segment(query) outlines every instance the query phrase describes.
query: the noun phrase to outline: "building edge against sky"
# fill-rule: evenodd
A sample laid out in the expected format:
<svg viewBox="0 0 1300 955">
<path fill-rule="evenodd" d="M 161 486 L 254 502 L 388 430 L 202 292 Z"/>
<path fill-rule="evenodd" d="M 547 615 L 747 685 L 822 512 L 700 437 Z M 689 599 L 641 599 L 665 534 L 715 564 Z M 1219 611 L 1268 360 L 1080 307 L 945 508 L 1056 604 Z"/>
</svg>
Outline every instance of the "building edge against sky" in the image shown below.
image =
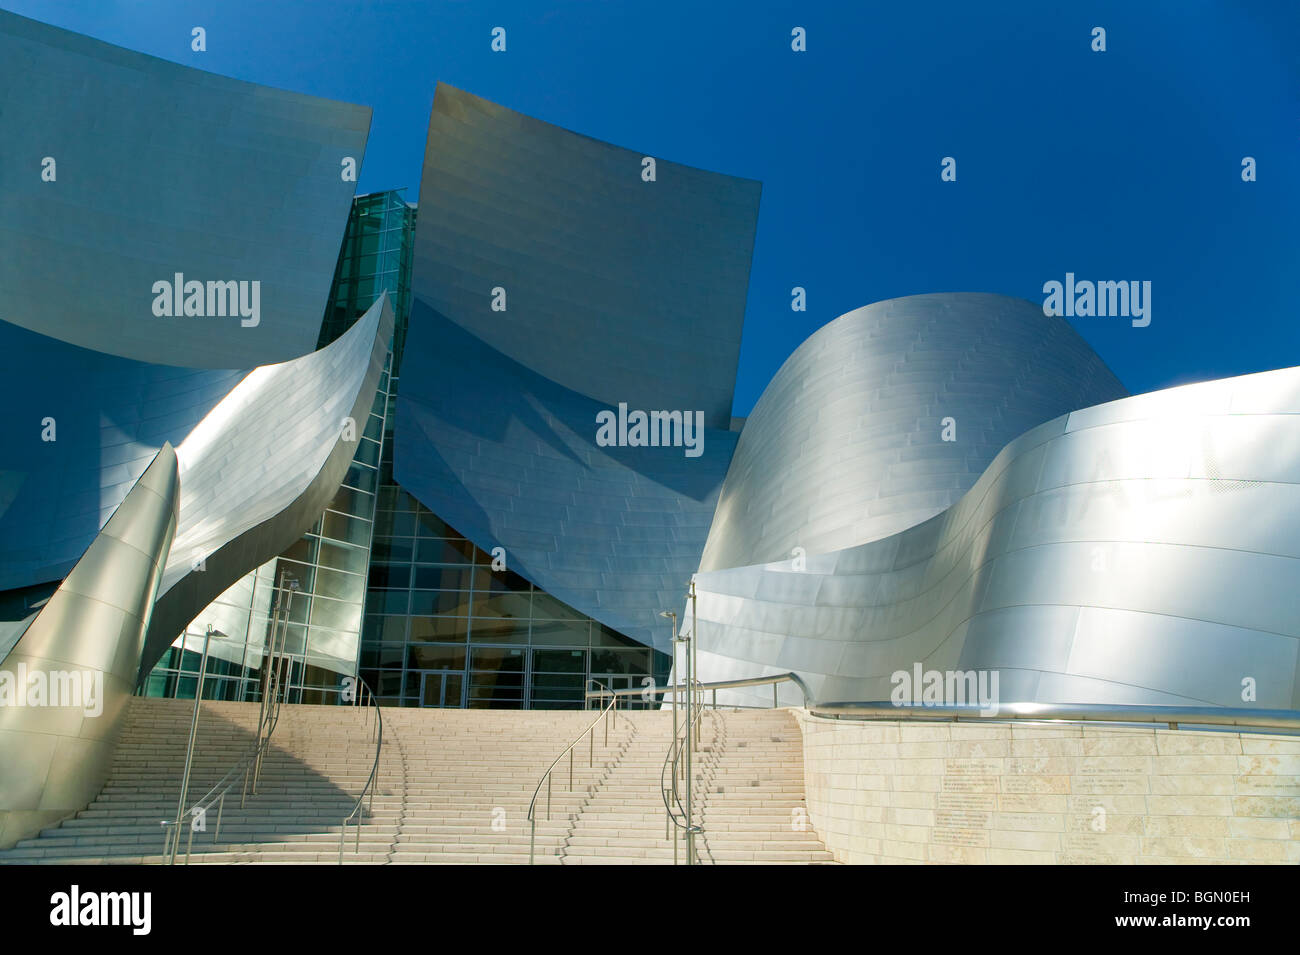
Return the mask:
<svg viewBox="0 0 1300 955">
<path fill-rule="evenodd" d="M 419 213 L 391 192 L 356 198 L 346 225 L 320 156 L 364 149 L 364 108 L 281 94 L 284 109 L 310 114 L 317 139 L 306 198 L 315 211 L 279 243 L 312 250 L 310 275 L 285 264 L 266 303 L 272 344 L 219 325 L 161 355 L 155 335 L 133 355 L 99 341 L 96 323 L 63 329 L 49 315 L 5 335 L 44 335 L 47 362 L 127 361 L 162 405 L 184 392 L 184 410 L 163 422 L 126 422 L 141 393 L 113 387 L 110 369 L 93 415 L 114 417 L 118 430 L 73 441 L 76 493 L 5 509 L 7 595 L 27 613 L 98 534 L 165 440 L 175 445 L 277 359 L 307 369 L 343 340 L 382 287 L 396 312 L 375 324 L 373 347 L 354 350 L 356 447 L 348 462 L 323 430 L 315 444 L 332 474 L 274 534 L 294 542 L 268 565 L 265 542 L 222 564 L 222 589 L 159 617 L 202 629 L 218 613 L 245 638 L 224 651 L 210 693 L 249 698 L 273 588 L 290 569 L 299 586 L 290 621 L 296 700 L 326 702 L 358 667 L 385 701 L 417 705 L 576 706 L 589 676 L 630 684 L 664 677 L 668 630 L 657 611 L 680 606 L 687 579 L 703 567 L 701 649 L 712 672 L 772 668 L 856 679 L 833 692 L 876 694 L 883 674 L 919 659 L 1078 675 L 1072 694 L 1100 692 L 1089 675 L 1125 666 L 1140 645 L 1138 701 L 1227 699 L 1176 672 L 1188 645 L 1159 637 L 1158 617 L 1210 624 L 1201 639 L 1225 673 L 1246 668 L 1295 673 L 1297 560 L 1251 516 L 1267 512 L 1294 523 L 1300 472 L 1292 379 L 1282 372 L 1129 398 L 1096 356 L 1026 302 L 979 295 L 916 296 L 861 308 L 811 336 L 773 380 L 744 429 L 731 431 L 730 407 L 758 209 L 759 184 L 660 161 L 657 180 L 643 179 L 641 155 L 562 130 L 443 85 L 434 97 Z M 1122 517 L 1099 508 L 1052 539 L 1022 542 L 1036 513 L 1082 484 L 1165 481 L 1180 503 L 1146 512 L 1160 525 L 1114 554 L 1126 572 L 1141 566 L 1152 601 L 1126 596 L 1132 572 L 1097 579 L 1092 548 Z M 0 35 L 15 64 L 53 56 L 52 74 L 109 68 L 138 56 L 5 14 Z M 596 440 L 595 413 L 619 405 L 703 416 L 701 455 L 676 447 L 609 447 Z M 1003 643 L 953 638 L 1013 603 L 1071 610 L 1045 631 L 1026 615 Z M 99 215 L 83 268 L 112 274 L 120 245 L 149 224 Z M 142 679 L 146 693 L 186 693 L 186 658 L 149 638 L 164 664 Z M 1124 641 L 1074 640 L 1115 622 L 1086 622 L 1118 601 L 1128 612 Z M 236 139 L 259 134 L 237 126 L 248 85 L 211 79 L 212 97 L 231 104 Z M 150 299 L 116 283 L 96 306 L 131 315 Z M 81 182 L 64 230 L 106 199 Z M 198 72 L 140 57 L 160 87 Z M 1170 592 L 1189 574 L 1214 609 L 1183 604 Z M 857 352 L 824 343 L 882 317 Z M 930 348 L 944 325 L 975 337 L 967 350 Z M 1155 425 L 1126 419 L 1084 428 L 1079 422 L 1156 406 Z M 39 550 L 44 527 L 65 520 L 64 504 L 78 515 L 60 531 L 61 552 Z M 807 534 L 808 576 L 777 567 Z M 997 585 L 1015 563 L 1022 591 L 1002 594 Z M 1135 461 L 1133 447 L 1167 449 L 1168 459 Z M 937 625 L 958 594 L 971 613 Z M 1045 700 L 1054 692 L 1041 679 L 1016 690 Z M 250 169 L 245 179 L 278 183 L 281 169 Z M 682 353 L 675 340 L 702 327 L 695 350 Z M 22 456 L 28 437 L 5 442 L 22 474 Z M 956 418 L 957 441 L 938 439 L 944 417 Z M 131 91 L 105 84 L 94 94 L 130 101 Z M 878 361 L 890 369 L 881 388 L 865 373 Z M 1255 587 L 1246 601 L 1210 584 Z M 200 189 L 216 218 L 228 199 Z M 859 378 L 833 371 L 856 353 Z M 64 83 L 59 103 L 87 108 Z M 1177 441 L 1152 443 L 1172 419 Z M 845 447 L 861 464 L 845 482 Z M 783 388 L 805 397 L 781 408 Z M 154 271 L 175 274 L 164 251 Z M 1003 506 L 975 522 L 986 500 Z M 179 390 L 157 367 L 176 368 Z M 600 334 L 613 323 L 630 337 Z"/>
<path fill-rule="evenodd" d="M 225 699 L 257 699 L 262 650 L 270 632 L 273 601 L 280 574 L 288 573 L 300 586 L 290 607 L 288 681 L 294 702 L 332 702 L 341 693 L 341 676 L 360 672 L 383 703 L 395 705 L 522 707 L 578 707 L 589 676 L 626 688 L 649 678 L 664 682 L 669 659 L 572 609 L 512 571 L 492 570 L 492 557 L 459 534 L 393 481 L 393 415 L 409 312 L 412 241 L 417 212 L 397 191 L 358 196 L 348 225 L 320 343 L 350 329 L 364 303 L 385 291 L 398 309 L 390 365 L 399 371 L 381 377 L 370 419 L 338 496 L 299 542 L 247 575 L 197 615 L 187 628 L 184 652 L 178 641 L 146 679 L 147 695 L 192 696 L 204 629 L 209 622 L 236 638 L 213 645 L 204 696 Z M 318 629 L 311 624 L 313 602 L 345 600 L 360 628 L 359 657 L 323 659 L 314 649 Z"/>
</svg>

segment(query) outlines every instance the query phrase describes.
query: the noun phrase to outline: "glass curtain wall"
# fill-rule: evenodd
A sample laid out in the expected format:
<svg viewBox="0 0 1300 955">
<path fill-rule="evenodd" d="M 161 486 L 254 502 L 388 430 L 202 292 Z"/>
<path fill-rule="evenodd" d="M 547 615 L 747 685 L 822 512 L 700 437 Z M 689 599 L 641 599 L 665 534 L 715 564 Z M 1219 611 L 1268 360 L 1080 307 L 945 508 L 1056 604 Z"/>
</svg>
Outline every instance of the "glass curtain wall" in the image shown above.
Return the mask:
<svg viewBox="0 0 1300 955">
<path fill-rule="evenodd" d="M 193 698 L 205 629 L 209 623 L 230 637 L 212 642 L 204 698 L 250 700 L 259 694 L 263 650 L 270 643 L 277 585 L 286 571 L 298 586 L 290 604 L 286 648 L 290 658 L 290 701 L 314 703 L 339 701 L 342 677 L 360 672 L 384 705 L 511 708 L 580 708 L 589 678 L 620 689 L 667 682 L 671 659 L 604 626 L 535 587 L 465 539 L 395 483 L 392 473 L 392 434 L 401 354 L 410 308 L 410 274 L 416 211 L 398 190 L 355 198 L 319 340 L 322 347 L 344 333 L 384 290 L 389 293 L 396 319 L 393 347 L 354 461 L 336 498 L 307 534 L 281 555 L 240 580 L 198 615 L 146 679 L 145 695 Z"/>
</svg>

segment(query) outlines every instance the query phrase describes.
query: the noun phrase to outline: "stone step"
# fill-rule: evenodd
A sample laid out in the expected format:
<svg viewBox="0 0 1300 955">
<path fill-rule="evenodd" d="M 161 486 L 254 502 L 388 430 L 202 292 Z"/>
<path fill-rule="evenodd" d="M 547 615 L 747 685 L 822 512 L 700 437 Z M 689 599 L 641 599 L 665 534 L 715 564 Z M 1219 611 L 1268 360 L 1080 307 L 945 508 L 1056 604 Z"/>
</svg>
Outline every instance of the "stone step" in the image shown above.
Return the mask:
<svg viewBox="0 0 1300 955">
<path fill-rule="evenodd" d="M 673 726 L 671 711 L 631 711 L 597 727 L 594 743 L 582 740 L 568 757 L 553 768 L 548 819 L 546 786 L 537 787 L 545 768 L 595 719 L 592 711 L 408 710 L 383 711 L 385 744 L 359 829 L 349 826 L 344 864 L 527 864 L 530 840 L 539 864 L 671 864 L 674 854 L 660 789 Z M 285 705 L 263 764 L 258 790 L 239 807 L 243 778 L 227 793 L 219 842 L 212 813 L 208 832 L 194 833 L 190 864 L 336 864 L 343 817 L 352 812 L 374 765 L 373 719 L 356 708 Z M 698 839 L 701 862 L 723 864 L 821 864 L 831 860 L 814 832 L 791 830 L 791 810 L 804 807 L 801 739 L 797 725 L 786 711 L 707 711 L 694 759 L 694 817 L 706 830 Z M 173 818 L 192 705 L 189 701 L 133 699 L 107 784 L 85 810 L 0 855 L 0 863 L 157 863 L 163 846 L 161 820 Z M 256 733 L 257 704 L 204 703 L 190 791 L 196 800 L 248 754 Z M 526 813 L 537 791 L 537 820 L 530 827 Z"/>
</svg>

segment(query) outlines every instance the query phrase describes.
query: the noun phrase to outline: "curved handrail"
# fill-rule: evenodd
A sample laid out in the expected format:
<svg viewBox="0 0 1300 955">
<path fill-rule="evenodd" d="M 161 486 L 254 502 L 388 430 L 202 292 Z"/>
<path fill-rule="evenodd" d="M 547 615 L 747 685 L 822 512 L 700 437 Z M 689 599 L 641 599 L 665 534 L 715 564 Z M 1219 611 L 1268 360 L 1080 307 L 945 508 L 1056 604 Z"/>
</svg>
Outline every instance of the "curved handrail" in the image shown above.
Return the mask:
<svg viewBox="0 0 1300 955">
<path fill-rule="evenodd" d="M 346 834 L 349 824 L 355 825 L 356 833 L 356 847 L 354 851 L 359 854 L 360 849 L 361 819 L 359 813 L 368 793 L 370 797 L 369 811 L 373 816 L 373 797 L 383 742 L 383 728 L 382 709 L 367 682 L 358 674 L 356 678 L 359 686 L 365 693 L 376 714 L 376 750 L 370 773 L 352 810 L 344 819 L 341 826 L 338 864 L 342 865 Z M 361 695 L 358 691 L 356 706 L 368 705 L 361 702 Z"/>
<path fill-rule="evenodd" d="M 530 826 L 530 841 L 529 864 L 534 864 L 536 819 L 535 810 L 542 783 L 548 783 L 547 817 L 549 820 L 550 798 L 549 780 L 556 765 L 567 754 L 571 754 L 578 743 L 589 733 L 593 733 L 595 727 L 603 718 L 607 718 L 611 710 L 615 710 L 619 694 L 599 681 L 589 678 L 589 683 L 593 683 L 602 688 L 603 692 L 592 692 L 584 687 L 584 699 L 596 696 L 609 696 L 610 701 L 597 716 L 552 762 L 539 780 L 529 805 L 527 816 Z"/>
<path fill-rule="evenodd" d="M 804 698 L 804 707 L 814 716 L 842 719 L 1018 720 L 1050 720 L 1076 722 L 1157 723 L 1177 728 L 1181 725 L 1219 726 L 1300 731 L 1300 710 L 1147 704 L 1002 703 L 995 708 L 978 704 L 896 704 L 891 701 L 816 702 L 803 679 L 795 672 L 696 684 L 697 689 L 721 689 L 791 682 L 799 688 Z M 664 687 L 613 690 L 616 695 L 679 693 L 686 684 L 671 684 Z M 588 696 L 600 695 L 589 691 Z"/>
<path fill-rule="evenodd" d="M 812 695 L 803 679 L 795 671 L 763 676 L 705 683 L 693 681 L 694 687 L 698 690 L 712 690 L 733 688 L 790 682 L 797 686 L 803 697 L 805 706 L 809 705 Z M 667 684 L 663 687 L 649 687 L 622 689 L 609 691 L 618 696 L 645 695 L 665 695 L 671 692 L 675 695 L 685 688 L 685 684 Z M 584 696 L 591 698 L 605 695 L 592 691 L 587 691 Z"/>
<path fill-rule="evenodd" d="M 280 708 L 279 700 L 280 680 L 279 673 L 273 670 L 267 674 L 267 688 L 265 696 L 276 703 L 264 707 L 259 715 L 257 739 L 226 773 L 208 791 L 181 814 L 181 820 L 190 819 L 218 804 L 218 814 L 212 840 L 214 845 L 219 837 L 224 808 L 224 798 L 243 770 L 245 777 L 245 798 L 247 794 L 248 773 L 253 772 L 257 761 L 269 749 L 271 737 L 278 723 Z M 177 824 L 170 820 L 162 820 L 164 835 L 163 859 L 173 865 L 180 834 L 180 829 L 169 830 Z M 192 848 L 194 828 L 191 823 L 186 855 L 187 865 Z"/>
<path fill-rule="evenodd" d="M 895 704 L 891 701 L 806 703 L 807 711 L 814 716 L 839 719 L 904 719 L 1004 721 L 1041 721 L 1143 723 L 1165 724 L 1174 729 L 1184 725 L 1219 726 L 1300 731 L 1300 710 L 1234 708 L 1230 707 L 1129 704 L 1000 703 L 995 706 L 983 706 L 979 704 Z"/>
<path fill-rule="evenodd" d="M 687 738 L 687 732 L 694 729 L 695 725 L 701 720 L 706 710 L 701 704 L 691 718 L 689 727 L 684 723 L 682 730 L 674 737 L 666 754 L 663 766 L 661 770 L 660 786 L 664 804 L 668 817 L 678 828 L 688 831 L 701 832 L 703 828 L 682 823 L 678 816 L 685 817 L 685 812 L 681 804 L 677 789 L 678 767 L 683 746 Z M 671 763 L 673 786 L 664 786 L 665 776 Z M 670 792 L 676 807 L 676 814 L 668 798 Z M 697 690 L 701 688 L 702 684 L 695 682 Z"/>
</svg>

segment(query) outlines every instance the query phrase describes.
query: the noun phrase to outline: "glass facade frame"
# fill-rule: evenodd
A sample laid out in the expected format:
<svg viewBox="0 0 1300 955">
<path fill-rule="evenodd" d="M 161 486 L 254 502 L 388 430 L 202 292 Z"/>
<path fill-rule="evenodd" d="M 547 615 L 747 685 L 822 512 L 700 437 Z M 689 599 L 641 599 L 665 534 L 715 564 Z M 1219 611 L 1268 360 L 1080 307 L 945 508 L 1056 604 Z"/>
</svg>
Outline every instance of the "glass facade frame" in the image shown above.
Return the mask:
<svg viewBox="0 0 1300 955">
<path fill-rule="evenodd" d="M 204 629 L 212 621 L 231 638 L 213 643 L 204 698 L 253 700 L 259 696 L 262 653 L 270 640 L 276 581 L 287 571 L 298 584 L 289 612 L 286 649 L 290 657 L 290 701 L 311 703 L 340 702 L 343 676 L 360 673 L 385 705 L 504 708 L 582 708 L 584 688 L 592 677 L 623 687 L 667 682 L 669 657 L 615 632 L 542 591 L 473 545 L 394 482 L 392 471 L 394 409 L 411 298 L 410 279 L 416 211 L 397 190 L 355 198 L 321 332 L 320 348 L 344 334 L 381 292 L 389 293 L 396 319 L 393 344 L 368 420 L 358 423 L 358 448 L 341 488 L 310 531 L 278 557 L 247 575 L 203 611 L 145 679 L 145 695 L 190 698 L 195 692 Z"/>
</svg>

